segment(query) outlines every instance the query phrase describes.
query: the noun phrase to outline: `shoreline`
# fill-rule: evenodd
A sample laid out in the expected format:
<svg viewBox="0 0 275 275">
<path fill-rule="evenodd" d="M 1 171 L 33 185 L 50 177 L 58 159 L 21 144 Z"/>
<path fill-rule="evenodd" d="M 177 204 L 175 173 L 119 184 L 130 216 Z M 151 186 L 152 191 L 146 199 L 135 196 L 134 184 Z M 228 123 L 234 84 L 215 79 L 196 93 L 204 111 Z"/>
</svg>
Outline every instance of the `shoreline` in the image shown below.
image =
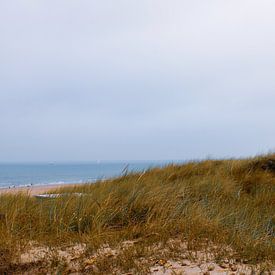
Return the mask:
<svg viewBox="0 0 275 275">
<path fill-rule="evenodd" d="M 24 186 L 12 187 L 13 188 L 9 187 L 1 188 L 0 191 L 0 195 L 7 194 L 11 194 L 22 193 L 26 193 L 32 196 L 45 193 L 51 190 L 54 190 L 63 187 L 73 187 L 80 184 L 74 183 L 61 183 L 61 184 L 41 185 Z"/>
</svg>

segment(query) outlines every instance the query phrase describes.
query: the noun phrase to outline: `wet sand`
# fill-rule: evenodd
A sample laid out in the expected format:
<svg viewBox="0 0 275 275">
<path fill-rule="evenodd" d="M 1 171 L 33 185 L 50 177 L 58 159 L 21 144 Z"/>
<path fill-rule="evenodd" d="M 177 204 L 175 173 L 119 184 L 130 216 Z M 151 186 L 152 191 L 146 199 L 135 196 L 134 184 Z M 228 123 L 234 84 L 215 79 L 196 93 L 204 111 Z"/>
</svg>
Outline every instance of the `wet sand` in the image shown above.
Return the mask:
<svg viewBox="0 0 275 275">
<path fill-rule="evenodd" d="M 0 195 L 3 194 L 15 194 L 19 192 L 27 193 L 27 194 L 31 195 L 31 196 L 45 193 L 59 188 L 64 187 L 70 186 L 71 187 L 76 185 L 74 184 L 57 184 L 53 185 L 37 186 L 35 186 L 22 187 L 6 188 L 0 189 Z"/>
</svg>

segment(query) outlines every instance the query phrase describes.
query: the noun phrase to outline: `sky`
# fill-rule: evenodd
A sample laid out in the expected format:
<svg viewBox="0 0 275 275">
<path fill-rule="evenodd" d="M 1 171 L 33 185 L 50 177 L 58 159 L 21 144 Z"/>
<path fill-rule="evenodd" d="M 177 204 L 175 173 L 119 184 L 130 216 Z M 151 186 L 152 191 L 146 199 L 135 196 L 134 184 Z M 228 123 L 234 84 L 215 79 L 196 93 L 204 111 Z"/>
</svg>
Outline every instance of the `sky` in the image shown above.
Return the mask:
<svg viewBox="0 0 275 275">
<path fill-rule="evenodd" d="M 46 161 L 132 160 L 169 160 L 250 156 L 275 151 L 275 0 L 191 0 L 174 0 L 170 1 L 158 0 L 96 0 L 18 0 L 10 1 L 0 0 L 0 162 Z"/>
</svg>

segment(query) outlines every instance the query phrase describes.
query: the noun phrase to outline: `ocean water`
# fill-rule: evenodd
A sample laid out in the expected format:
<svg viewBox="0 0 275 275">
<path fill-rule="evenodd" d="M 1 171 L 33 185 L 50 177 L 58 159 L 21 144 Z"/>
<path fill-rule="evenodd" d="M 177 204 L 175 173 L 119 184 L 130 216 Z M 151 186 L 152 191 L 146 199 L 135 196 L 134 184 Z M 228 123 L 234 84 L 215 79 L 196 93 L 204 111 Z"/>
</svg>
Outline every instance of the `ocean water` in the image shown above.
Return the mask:
<svg viewBox="0 0 275 275">
<path fill-rule="evenodd" d="M 90 163 L 43 163 L 35 164 L 0 164 L 0 188 L 25 186 L 34 185 L 44 185 L 68 183 L 80 183 L 91 182 L 102 179 L 118 176 L 126 171 L 131 172 L 143 171 L 153 167 L 165 166 L 169 162 L 92 162 Z"/>
</svg>

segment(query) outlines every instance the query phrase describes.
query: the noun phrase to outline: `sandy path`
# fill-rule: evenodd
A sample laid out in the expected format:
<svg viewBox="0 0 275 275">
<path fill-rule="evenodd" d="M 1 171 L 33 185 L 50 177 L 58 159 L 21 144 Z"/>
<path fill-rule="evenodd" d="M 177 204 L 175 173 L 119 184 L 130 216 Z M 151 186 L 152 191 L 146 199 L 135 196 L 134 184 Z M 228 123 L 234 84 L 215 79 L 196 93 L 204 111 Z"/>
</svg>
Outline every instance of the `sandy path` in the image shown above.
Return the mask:
<svg viewBox="0 0 275 275">
<path fill-rule="evenodd" d="M 74 184 L 56 184 L 54 185 L 38 186 L 20 187 L 10 188 L 6 188 L 0 189 L 0 195 L 3 194 L 14 194 L 20 192 L 28 193 L 29 194 L 33 196 L 34 195 L 42 194 L 58 188 L 70 186 L 74 186 Z"/>
</svg>

